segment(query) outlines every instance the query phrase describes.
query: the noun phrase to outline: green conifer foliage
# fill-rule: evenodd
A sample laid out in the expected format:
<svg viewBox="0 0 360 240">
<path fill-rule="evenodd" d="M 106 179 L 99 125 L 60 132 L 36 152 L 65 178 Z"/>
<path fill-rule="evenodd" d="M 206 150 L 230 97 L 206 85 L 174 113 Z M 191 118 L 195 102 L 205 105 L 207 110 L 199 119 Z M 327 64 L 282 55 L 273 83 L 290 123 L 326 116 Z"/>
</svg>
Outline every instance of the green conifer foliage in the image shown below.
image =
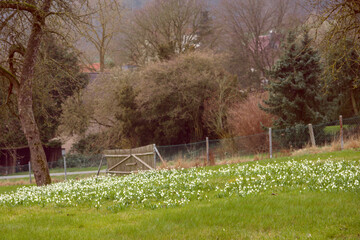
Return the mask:
<svg viewBox="0 0 360 240">
<path fill-rule="evenodd" d="M 320 58 L 317 52 L 311 46 L 311 40 L 306 32 L 301 42 L 297 47 L 294 33 L 290 33 L 287 38 L 284 53 L 270 72 L 272 79 L 267 88 L 269 92 L 269 98 L 263 102 L 266 104 L 259 108 L 277 117 L 272 124 L 275 129 L 282 129 L 282 142 L 293 147 L 300 147 L 307 142 L 308 136 L 306 125 L 310 123 L 314 124 L 318 124 L 325 121 L 326 117 L 326 111 L 324 101 L 321 92 L 321 84 L 320 79 L 321 71 Z"/>
</svg>

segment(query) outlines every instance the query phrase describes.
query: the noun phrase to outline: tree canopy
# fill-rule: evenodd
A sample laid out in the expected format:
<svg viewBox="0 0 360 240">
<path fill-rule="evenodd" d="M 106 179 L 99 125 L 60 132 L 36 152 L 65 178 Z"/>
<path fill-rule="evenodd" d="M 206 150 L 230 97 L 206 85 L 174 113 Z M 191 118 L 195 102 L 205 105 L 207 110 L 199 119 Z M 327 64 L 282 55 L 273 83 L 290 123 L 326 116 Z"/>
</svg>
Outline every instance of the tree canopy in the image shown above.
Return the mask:
<svg viewBox="0 0 360 240">
<path fill-rule="evenodd" d="M 311 46 L 311 41 L 306 31 L 299 47 L 296 45 L 294 33 L 290 33 L 287 38 L 286 47 L 285 51 L 270 73 L 273 79 L 268 86 L 269 95 L 269 99 L 264 101 L 265 105 L 261 109 L 278 117 L 274 122 L 275 128 L 283 128 L 290 127 L 296 124 L 314 124 L 323 122 L 326 118 L 326 109 L 323 98 L 321 95 L 321 85 L 320 78 L 321 74 L 320 59 L 318 54 Z"/>
<path fill-rule="evenodd" d="M 32 166 L 37 185 L 43 185 L 51 183 L 51 179 L 49 174 L 45 152 L 42 146 L 41 135 L 38 125 L 35 118 L 33 106 L 34 102 L 33 96 L 34 82 L 36 67 L 40 57 L 40 50 L 42 41 L 45 33 L 51 32 L 60 34 L 61 27 L 68 18 L 69 26 L 74 22 L 77 16 L 74 10 L 75 7 L 81 7 L 81 3 L 75 0 L 71 1 L 48 0 L 36 1 L 12 1 L 4 0 L 0 2 L 0 12 L 1 20 L 0 33 L 1 55 L 0 68 L 1 80 L 6 81 L 9 87 L 8 96 L 16 93 L 17 113 L 20 122 L 30 150 Z"/>
<path fill-rule="evenodd" d="M 236 77 L 228 73 L 221 65 L 222 56 L 209 53 L 188 53 L 177 57 L 170 61 L 154 63 L 136 71 L 130 72 L 115 70 L 111 73 L 104 75 L 102 79 L 92 85 L 93 89 L 84 91 L 81 102 L 86 104 L 85 108 L 79 107 L 77 96 L 69 100 L 64 106 L 64 113 L 69 113 L 63 116 L 63 129 L 71 129 L 74 134 L 76 129 L 81 128 L 74 123 L 84 124 L 88 123 L 89 128 L 96 125 L 102 128 L 100 132 L 107 132 L 109 139 L 119 147 L 132 147 L 150 143 L 165 144 L 176 144 L 202 140 L 207 136 L 219 137 L 227 132 L 227 110 L 231 103 L 242 97 L 237 85 Z M 95 98 L 96 94 L 104 94 L 105 98 Z M 89 109 L 82 113 L 75 113 L 75 109 L 82 110 Z M 85 121 L 77 121 L 81 119 Z"/>
</svg>

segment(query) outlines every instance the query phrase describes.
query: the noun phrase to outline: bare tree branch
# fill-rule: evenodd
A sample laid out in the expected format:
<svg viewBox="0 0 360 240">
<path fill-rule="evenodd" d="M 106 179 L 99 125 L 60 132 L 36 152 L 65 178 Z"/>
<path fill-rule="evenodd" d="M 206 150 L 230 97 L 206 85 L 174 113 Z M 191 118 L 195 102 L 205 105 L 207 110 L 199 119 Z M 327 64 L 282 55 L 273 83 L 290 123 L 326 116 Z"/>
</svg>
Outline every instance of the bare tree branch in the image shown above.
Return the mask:
<svg viewBox="0 0 360 240">
<path fill-rule="evenodd" d="M 4 1 L 0 2 L 0 9 L 10 9 L 22 11 L 26 11 L 30 13 L 34 13 L 38 12 L 38 9 L 36 5 L 30 4 L 26 2 L 12 1 Z"/>
<path fill-rule="evenodd" d="M 20 86 L 20 84 L 15 75 L 14 75 L 9 71 L 4 68 L 5 67 L 0 66 L 0 75 L 3 76 L 12 84 L 18 89 Z"/>
</svg>

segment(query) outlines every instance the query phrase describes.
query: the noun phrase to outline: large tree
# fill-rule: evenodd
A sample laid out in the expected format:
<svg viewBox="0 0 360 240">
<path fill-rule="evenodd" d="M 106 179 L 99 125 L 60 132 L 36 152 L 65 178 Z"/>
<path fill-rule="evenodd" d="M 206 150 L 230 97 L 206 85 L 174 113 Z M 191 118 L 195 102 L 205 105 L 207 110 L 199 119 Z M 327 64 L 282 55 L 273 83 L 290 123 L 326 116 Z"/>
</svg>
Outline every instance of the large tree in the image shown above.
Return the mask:
<svg viewBox="0 0 360 240">
<path fill-rule="evenodd" d="M 360 13 L 360 2 L 357 0 L 310 0 L 311 6 L 316 10 L 315 14 L 319 19 L 321 24 L 326 21 L 330 24 L 331 28 L 327 40 L 334 40 L 343 39 L 352 36 L 355 42 L 360 35 L 360 21 L 359 17 Z"/>
<path fill-rule="evenodd" d="M 232 101 L 241 96 L 237 88 L 238 87 L 236 77 L 228 73 L 222 66 L 222 57 L 218 55 L 199 53 L 194 52 L 182 55 L 170 61 L 161 63 L 157 63 L 147 66 L 141 73 L 140 77 L 141 81 L 140 85 L 142 90 L 139 94 L 138 99 L 139 105 L 147 127 L 150 138 L 160 144 L 174 144 L 185 143 L 202 140 L 207 136 L 214 137 L 224 136 L 227 130 L 226 124 L 228 107 Z"/>
<path fill-rule="evenodd" d="M 76 55 L 68 49 L 59 45 L 53 37 L 49 36 L 45 36 L 46 41 L 44 41 L 40 49 L 40 56 L 35 68 L 33 87 L 34 115 L 40 131 L 43 144 L 48 144 L 51 139 L 55 138 L 61 112 L 61 105 L 67 97 L 71 96 L 85 86 L 87 82 L 87 75 L 80 73 L 79 63 Z M 19 147 L 27 144 L 24 134 L 21 129 L 20 122 L 17 115 L 16 95 L 9 96 L 7 105 L 5 104 L 8 92 L 7 83 L 3 80 L 0 84 L 0 103 L 1 107 L 0 116 L 2 120 L 0 123 L 0 130 L 3 134 L 0 137 L 0 147 Z"/>
<path fill-rule="evenodd" d="M 342 114 L 345 116 L 359 115 L 359 103 L 359 70 L 360 62 L 359 53 L 360 47 L 359 43 L 360 33 L 360 1 L 356 0 L 310 0 L 310 5 L 313 10 L 314 17 L 312 18 L 316 35 L 318 39 L 319 46 L 323 53 L 325 65 L 325 76 L 324 80 L 327 92 L 332 100 L 337 100 L 338 104 L 338 114 Z"/>
<path fill-rule="evenodd" d="M 305 125 L 310 123 L 315 124 L 323 122 L 326 117 L 325 115 L 326 109 L 321 91 L 321 83 L 320 79 L 321 73 L 320 59 L 318 54 L 311 46 L 311 40 L 306 32 L 300 45 L 296 45 L 294 33 L 289 33 L 287 40 L 285 52 L 270 73 L 273 79 L 268 86 L 269 98 L 264 101 L 265 105 L 260 107 L 265 111 L 277 117 L 273 124 L 277 129 L 293 127 L 297 124 Z"/>
<path fill-rule="evenodd" d="M 112 42 L 116 36 L 120 33 L 121 25 L 122 25 L 121 20 L 124 8 L 123 8 L 121 0 L 88 0 L 88 4 L 86 8 L 83 9 L 84 13 L 83 24 L 79 24 L 78 27 L 79 31 L 83 37 L 93 45 L 97 51 L 100 65 L 100 70 L 102 73 L 105 69 L 105 62 L 107 54 L 109 54 Z"/>
<path fill-rule="evenodd" d="M 124 25 L 124 37 L 122 46 L 127 56 L 128 60 L 138 65 L 143 65 L 148 62 L 154 60 L 167 60 L 176 54 L 184 52 L 190 49 L 196 48 L 197 44 L 199 30 L 204 27 L 203 15 L 205 10 L 204 5 L 202 0 L 185 0 L 181 1 L 175 0 L 152 0 L 143 8 L 134 12 L 128 23 Z"/>
<path fill-rule="evenodd" d="M 9 84 L 9 94 L 16 93 L 18 116 L 31 153 L 31 162 L 37 185 L 43 185 L 51 183 L 51 179 L 49 173 L 45 154 L 43 148 L 39 129 L 35 119 L 33 108 L 33 82 L 35 74 L 35 68 L 39 58 L 39 51 L 45 31 L 54 32 L 58 32 L 59 27 L 55 28 L 49 24 L 49 20 L 59 23 L 59 18 L 72 15 L 72 7 L 79 5 L 74 1 L 47 0 L 37 1 L 32 0 L 16 1 L 4 0 L 0 2 L 0 13 L 2 20 L 0 28 L 0 36 L 2 48 L 0 71 L 3 80 L 6 80 Z"/>
<path fill-rule="evenodd" d="M 328 49 L 325 59 L 325 65 L 324 80 L 326 92 L 332 100 L 338 103 L 337 112 L 345 117 L 350 117 L 355 115 L 359 115 L 360 108 L 359 104 L 360 100 L 360 64 L 359 47 L 350 40 L 345 39 L 334 44 Z"/>
<path fill-rule="evenodd" d="M 359 41 L 360 35 L 360 1 L 356 0 L 309 0 L 310 5 L 313 13 L 312 22 L 321 50 L 328 55 L 333 55 L 334 50 L 338 47 L 342 48 L 344 43 L 351 44 L 351 48 L 358 52 L 360 49 Z M 342 55 L 339 51 L 337 54 L 340 61 L 349 62 L 353 62 L 354 59 L 345 50 Z M 331 78 L 338 78 L 335 75 Z M 359 59 L 357 64 L 360 64 Z"/>
<path fill-rule="evenodd" d="M 236 73 L 239 77 L 240 82 L 243 86 L 250 87 L 260 88 L 261 84 L 261 77 L 266 77 L 267 70 L 271 68 L 277 59 L 280 53 L 279 48 L 283 32 L 290 27 L 299 23 L 300 14 L 298 12 L 297 3 L 289 0 L 275 0 L 271 1 L 261 0 L 222 0 L 219 10 L 219 16 L 217 19 L 221 24 L 223 31 L 219 38 L 222 38 L 222 45 L 225 51 L 229 53 L 230 60 L 228 65 L 232 72 Z"/>
</svg>

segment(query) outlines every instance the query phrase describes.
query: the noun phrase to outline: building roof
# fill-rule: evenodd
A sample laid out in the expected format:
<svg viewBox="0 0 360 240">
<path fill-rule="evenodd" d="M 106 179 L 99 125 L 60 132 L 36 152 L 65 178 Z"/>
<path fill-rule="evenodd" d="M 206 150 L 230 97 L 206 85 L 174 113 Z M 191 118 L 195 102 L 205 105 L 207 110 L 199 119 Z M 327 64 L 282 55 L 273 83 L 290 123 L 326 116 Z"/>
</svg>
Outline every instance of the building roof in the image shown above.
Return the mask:
<svg viewBox="0 0 360 240">
<path fill-rule="evenodd" d="M 100 70 L 100 63 L 92 63 L 94 64 L 85 65 L 81 67 L 82 73 L 92 73 L 99 72 Z"/>
<path fill-rule="evenodd" d="M 254 38 L 252 42 L 251 42 L 249 46 L 252 51 L 255 52 L 256 48 L 258 52 L 259 52 L 271 49 L 277 49 L 280 47 L 281 39 L 281 34 L 279 34 L 271 32 L 270 34 L 266 35 L 262 35 L 257 38 L 259 39 Z"/>
</svg>

